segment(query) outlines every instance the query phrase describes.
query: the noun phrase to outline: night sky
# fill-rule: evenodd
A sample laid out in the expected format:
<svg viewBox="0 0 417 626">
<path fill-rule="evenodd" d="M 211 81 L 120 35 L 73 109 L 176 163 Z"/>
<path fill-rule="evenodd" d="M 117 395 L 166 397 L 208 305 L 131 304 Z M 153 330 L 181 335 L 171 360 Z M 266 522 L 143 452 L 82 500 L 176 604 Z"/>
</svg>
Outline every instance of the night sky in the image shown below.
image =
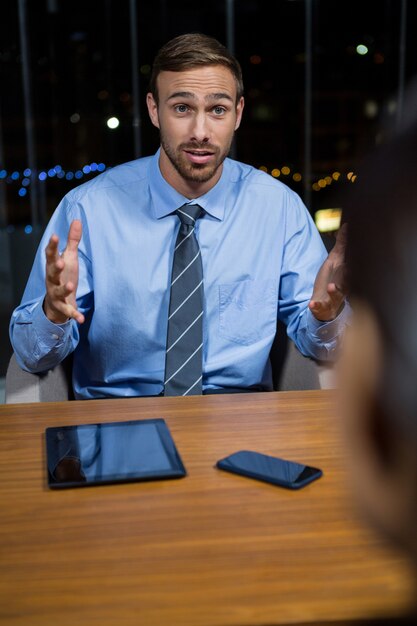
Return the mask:
<svg viewBox="0 0 417 626">
<path fill-rule="evenodd" d="M 39 187 L 48 216 L 66 192 L 76 184 L 88 179 L 100 169 L 133 159 L 131 54 L 129 0 L 48 0 L 28 3 L 28 38 L 36 164 Z M 399 75 L 399 45 L 401 0 L 312 0 L 312 154 L 310 187 L 340 171 L 340 179 L 312 194 L 310 209 L 331 206 L 335 189 L 348 184 L 347 174 L 353 172 L 363 154 L 383 139 L 382 120 L 395 121 Z M 305 0 L 235 0 L 235 52 L 242 65 L 245 84 L 246 106 L 244 120 L 236 141 L 236 155 L 238 159 L 273 172 L 299 193 L 305 196 L 306 181 L 301 179 L 304 165 L 305 31 Z M 2 74 L 0 184 L 5 189 L 6 207 L 3 219 L 9 225 L 26 223 L 30 218 L 30 195 L 33 191 L 32 176 L 25 176 L 28 160 L 22 82 L 22 63 L 17 2 L 2 5 L 0 64 Z M 206 3 L 184 0 L 180 3 L 165 0 L 137 1 L 137 27 L 140 71 L 141 139 L 143 156 L 154 152 L 158 145 L 158 134 L 148 121 L 144 103 L 152 60 L 158 48 L 170 38 L 182 33 L 199 31 L 214 36 L 226 44 L 226 1 L 215 0 Z M 417 56 L 411 48 L 417 28 L 416 3 L 408 2 L 407 23 L 406 75 L 408 80 L 417 70 Z M 110 129 L 106 123 L 113 116 L 119 120 L 118 128 Z"/>
</svg>

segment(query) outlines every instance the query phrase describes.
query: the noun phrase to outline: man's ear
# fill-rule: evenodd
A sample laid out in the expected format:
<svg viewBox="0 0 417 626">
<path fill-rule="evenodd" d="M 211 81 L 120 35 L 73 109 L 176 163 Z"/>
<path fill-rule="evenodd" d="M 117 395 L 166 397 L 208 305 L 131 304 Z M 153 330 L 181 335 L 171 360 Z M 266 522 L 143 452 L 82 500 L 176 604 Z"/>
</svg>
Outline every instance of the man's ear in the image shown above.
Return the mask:
<svg viewBox="0 0 417 626">
<path fill-rule="evenodd" d="M 160 128 L 158 111 L 158 106 L 156 102 L 152 93 L 148 93 L 146 99 L 146 100 L 149 116 L 153 125 L 157 128 L 159 129 Z"/>
<path fill-rule="evenodd" d="M 236 106 L 236 116 L 237 114 L 236 122 L 234 130 L 236 131 L 239 128 L 241 121 L 245 102 L 244 101 L 243 95 L 239 100 Z"/>
</svg>

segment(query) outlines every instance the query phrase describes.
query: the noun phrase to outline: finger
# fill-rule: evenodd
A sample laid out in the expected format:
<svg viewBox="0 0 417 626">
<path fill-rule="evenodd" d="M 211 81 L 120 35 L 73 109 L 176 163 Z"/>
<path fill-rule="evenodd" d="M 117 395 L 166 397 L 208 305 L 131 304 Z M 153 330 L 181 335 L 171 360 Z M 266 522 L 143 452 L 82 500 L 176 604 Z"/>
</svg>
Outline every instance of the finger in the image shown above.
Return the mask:
<svg viewBox="0 0 417 626">
<path fill-rule="evenodd" d="M 59 239 L 57 235 L 53 234 L 49 240 L 49 241 L 45 249 L 45 253 L 46 257 L 48 263 L 51 263 L 55 261 L 59 256 L 58 249 Z"/>
<path fill-rule="evenodd" d="M 55 312 L 60 314 L 67 319 L 71 318 L 76 320 L 77 322 L 82 323 L 84 322 L 84 315 L 78 311 L 77 306 L 69 302 L 61 297 L 56 297 L 47 305 Z M 71 286 L 70 294 L 73 290 L 73 286 Z"/>
<path fill-rule="evenodd" d="M 326 313 L 326 315 L 336 317 L 339 310 L 345 299 L 336 295 L 332 295 L 324 299 L 318 301 L 314 301 L 309 306 L 315 313 L 319 311 L 322 313 Z"/>
<path fill-rule="evenodd" d="M 84 324 L 85 319 L 84 315 L 75 308 L 73 307 L 72 306 L 68 316 L 69 317 L 73 319 L 80 324 Z"/>
<path fill-rule="evenodd" d="M 338 231 L 336 238 L 336 240 L 339 240 L 343 242 L 347 242 L 346 241 L 348 233 L 348 223 L 346 222 L 342 224 Z"/>
<path fill-rule="evenodd" d="M 75 288 L 73 283 L 69 282 L 62 285 L 58 285 L 51 289 L 49 294 L 54 303 L 56 301 L 61 301 L 65 303 L 67 298 L 73 294 L 75 294 Z"/>
<path fill-rule="evenodd" d="M 57 311 L 58 311 L 64 315 L 69 319 L 73 319 L 81 324 L 85 321 L 85 316 L 80 312 L 79 312 L 77 308 L 70 304 L 62 302 L 61 301 L 57 307 L 56 306 Z"/>
<path fill-rule="evenodd" d="M 55 262 L 51 263 L 47 263 L 46 270 L 46 280 L 51 283 L 55 285 L 60 285 L 60 278 L 62 273 L 65 266 L 65 263 L 62 258 L 58 258 Z"/>
<path fill-rule="evenodd" d="M 344 293 L 342 287 L 338 285 L 335 283 L 329 283 L 327 287 L 327 292 L 331 297 L 336 296 L 344 298 Z"/>
<path fill-rule="evenodd" d="M 64 266 L 63 262 L 60 257 L 58 250 L 59 239 L 57 235 L 53 234 L 50 239 L 46 248 L 45 247 L 46 265 L 46 279 L 55 284 L 59 283 L 59 274 L 61 273 Z"/>
<path fill-rule="evenodd" d="M 321 319 L 326 320 L 335 319 L 339 314 L 344 305 L 345 299 L 343 292 L 340 291 L 334 283 L 328 285 L 327 295 L 319 300 L 311 300 L 309 306 L 310 309 L 317 319 Z"/>
<path fill-rule="evenodd" d="M 67 245 L 67 250 L 72 252 L 76 251 L 80 242 L 82 234 L 82 224 L 80 220 L 77 219 L 72 221 L 69 232 L 68 236 Z"/>
<path fill-rule="evenodd" d="M 338 253 L 340 253 L 344 252 L 346 246 L 347 240 L 348 227 L 347 223 L 344 223 L 340 228 L 336 236 L 336 241 L 333 250 Z"/>
<path fill-rule="evenodd" d="M 342 309 L 344 304 L 344 298 L 334 300 L 329 297 L 328 298 L 319 300 L 311 300 L 308 306 L 313 315 L 320 321 L 325 322 L 330 321 L 334 319 L 338 316 Z"/>
<path fill-rule="evenodd" d="M 343 292 L 334 282 L 328 285 L 327 292 L 331 302 L 331 306 L 338 311 L 345 300 L 345 296 Z"/>
<path fill-rule="evenodd" d="M 328 307 L 321 301 L 316 300 L 312 300 L 309 304 L 309 308 L 314 315 L 315 317 L 319 318 L 320 316 L 324 316 L 328 311 Z"/>
<path fill-rule="evenodd" d="M 346 223 L 341 226 L 336 236 L 336 240 L 334 245 L 328 256 L 328 259 L 331 259 L 333 264 L 337 262 L 342 265 L 344 259 L 347 240 L 348 226 Z"/>
</svg>

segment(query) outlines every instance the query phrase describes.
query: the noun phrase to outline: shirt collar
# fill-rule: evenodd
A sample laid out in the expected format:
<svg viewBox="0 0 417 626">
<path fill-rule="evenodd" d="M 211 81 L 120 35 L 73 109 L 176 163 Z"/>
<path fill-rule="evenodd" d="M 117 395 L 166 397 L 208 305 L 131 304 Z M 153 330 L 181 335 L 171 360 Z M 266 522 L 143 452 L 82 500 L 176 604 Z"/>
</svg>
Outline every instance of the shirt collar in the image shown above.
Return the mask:
<svg viewBox="0 0 417 626">
<path fill-rule="evenodd" d="M 185 204 L 197 203 L 210 215 L 217 219 L 222 221 L 224 218 L 227 182 L 230 177 L 229 163 L 227 158 L 223 164 L 223 170 L 220 179 L 212 189 L 202 196 L 191 200 L 187 198 L 175 190 L 162 176 L 159 165 L 160 148 L 155 155 L 151 158 L 149 173 L 149 184 L 154 216 L 159 219 L 173 213 L 176 209 Z"/>
</svg>

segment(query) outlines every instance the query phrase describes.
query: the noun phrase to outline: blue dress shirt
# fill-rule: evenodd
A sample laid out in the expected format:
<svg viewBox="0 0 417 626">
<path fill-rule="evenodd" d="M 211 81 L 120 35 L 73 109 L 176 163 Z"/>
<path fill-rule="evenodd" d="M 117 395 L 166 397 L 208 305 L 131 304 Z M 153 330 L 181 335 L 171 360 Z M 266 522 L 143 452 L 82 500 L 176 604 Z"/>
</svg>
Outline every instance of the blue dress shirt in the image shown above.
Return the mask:
<svg viewBox="0 0 417 626">
<path fill-rule="evenodd" d="M 160 173 L 158 154 L 115 167 L 68 193 L 55 211 L 41 241 L 21 304 L 13 314 L 10 327 L 11 340 L 20 366 L 27 371 L 38 372 L 49 370 L 74 350 L 73 382 L 76 399 L 87 399 L 114 396 L 158 395 L 163 389 L 171 267 L 179 220 L 172 212 L 189 201 L 167 183 Z M 316 275 L 327 254 L 310 216 L 298 196 L 284 185 L 268 175 L 244 164 L 226 158 L 220 180 L 210 191 L 196 200 L 206 213 L 197 223 L 196 232 L 202 255 L 205 300 L 204 321 L 203 389 L 258 387 L 272 389 L 271 374 L 268 357 L 275 333 L 277 316 L 287 325 L 288 333 L 303 353 L 323 360 L 331 358 L 344 325 L 346 311 L 332 322 L 319 323 L 307 308 Z M 70 223 L 76 218 L 82 221 L 83 233 L 79 248 L 79 283 L 76 302 L 87 320 L 80 326 L 73 319 L 60 326 L 46 319 L 42 306 L 45 293 L 45 248 L 52 233 L 59 235 L 61 248 L 65 247 Z"/>
</svg>

